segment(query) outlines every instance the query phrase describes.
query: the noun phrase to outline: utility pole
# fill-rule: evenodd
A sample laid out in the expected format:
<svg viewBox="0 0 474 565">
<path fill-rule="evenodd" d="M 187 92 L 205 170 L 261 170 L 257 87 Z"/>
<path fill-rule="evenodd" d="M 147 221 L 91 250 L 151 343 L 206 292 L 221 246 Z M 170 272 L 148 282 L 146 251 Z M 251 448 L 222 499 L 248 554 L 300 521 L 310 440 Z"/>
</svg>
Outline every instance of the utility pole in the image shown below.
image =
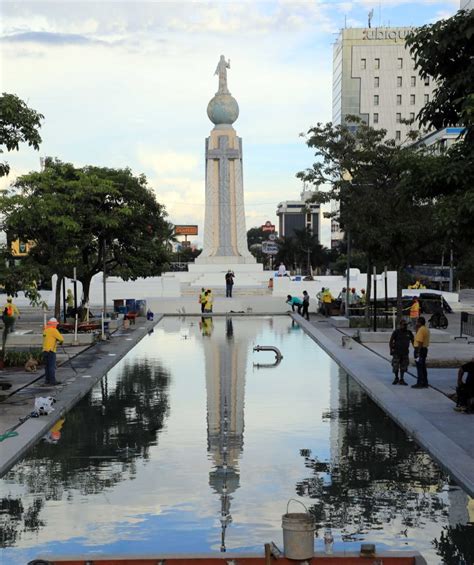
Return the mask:
<svg viewBox="0 0 474 565">
<path fill-rule="evenodd" d="M 373 320 L 373 331 L 376 332 L 377 330 L 377 279 L 376 268 L 374 265 L 373 270 L 373 278 L 374 300 L 374 306 L 373 311 L 374 315 Z"/>
<path fill-rule="evenodd" d="M 105 319 L 107 312 L 107 306 L 106 285 L 106 254 L 107 250 L 105 237 L 104 236 L 103 245 L 103 315 L 104 319 Z"/>
<path fill-rule="evenodd" d="M 451 241 L 450 256 L 450 261 L 449 280 L 449 292 L 453 292 L 453 248 L 452 243 Z"/>
<path fill-rule="evenodd" d="M 350 287 L 350 275 L 351 253 L 351 235 L 349 231 L 347 233 L 347 253 L 346 276 L 346 294 L 345 298 L 346 306 L 346 315 L 349 319 L 350 315 L 349 303 Z"/>
</svg>

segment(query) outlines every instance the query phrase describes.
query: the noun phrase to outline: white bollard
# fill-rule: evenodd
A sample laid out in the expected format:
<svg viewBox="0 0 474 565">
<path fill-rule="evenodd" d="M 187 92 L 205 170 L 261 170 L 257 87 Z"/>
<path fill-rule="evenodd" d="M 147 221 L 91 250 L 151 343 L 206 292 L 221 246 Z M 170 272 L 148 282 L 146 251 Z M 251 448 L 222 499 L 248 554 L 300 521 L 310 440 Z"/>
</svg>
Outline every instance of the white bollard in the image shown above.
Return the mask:
<svg viewBox="0 0 474 565">
<path fill-rule="evenodd" d="M 74 338 L 73 345 L 78 345 L 78 315 L 76 312 L 75 317 L 75 321 Z"/>
</svg>

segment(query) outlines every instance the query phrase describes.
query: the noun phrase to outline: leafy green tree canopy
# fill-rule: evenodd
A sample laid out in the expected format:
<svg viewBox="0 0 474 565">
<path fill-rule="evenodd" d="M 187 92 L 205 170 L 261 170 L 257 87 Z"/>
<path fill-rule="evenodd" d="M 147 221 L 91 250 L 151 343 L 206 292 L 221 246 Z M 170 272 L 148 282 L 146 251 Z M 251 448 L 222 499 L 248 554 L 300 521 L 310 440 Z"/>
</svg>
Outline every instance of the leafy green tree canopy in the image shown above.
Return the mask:
<svg viewBox="0 0 474 565">
<path fill-rule="evenodd" d="M 268 239 L 268 233 L 263 231 L 261 227 L 252 227 L 247 232 L 247 242 L 249 248 L 256 244 L 262 244 L 262 242 Z"/>
<path fill-rule="evenodd" d="M 460 12 L 448 19 L 443 19 L 433 24 L 421 27 L 408 37 L 406 42 L 411 54 L 415 60 L 415 65 L 423 78 L 432 77 L 436 82 L 436 86 L 432 100 L 421 109 L 419 116 L 420 121 L 424 125 L 440 129 L 447 126 L 464 125 L 467 129 L 466 134 L 470 141 L 474 140 L 474 10 Z"/>
<path fill-rule="evenodd" d="M 437 209 L 433 228 L 450 241 L 450 247 L 454 250 L 458 260 L 458 273 L 462 278 L 462 282 L 470 286 L 474 285 L 472 242 L 474 238 L 474 229 L 472 219 L 474 212 L 474 10 L 459 12 L 451 18 L 420 28 L 406 40 L 421 75 L 425 77 L 433 77 L 436 81 L 436 87 L 433 98 L 421 111 L 419 117 L 422 124 L 436 129 L 456 125 L 465 127 L 465 134 L 449 150 L 444 152 L 436 167 L 432 168 L 418 187 L 418 191 L 427 197 L 436 199 Z"/>
<path fill-rule="evenodd" d="M 165 208 L 157 202 L 154 192 L 149 188 L 145 175 L 134 176 L 129 169 L 114 169 L 99 167 L 76 168 L 72 165 L 57 160 L 47 159 L 44 171 L 31 173 L 18 178 L 11 193 L 3 198 L 2 207 L 7 232 L 12 239 L 17 238 L 35 243 L 31 255 L 38 264 L 58 274 L 59 278 L 72 275 L 73 266 L 77 267 L 77 275 L 83 286 L 83 303 L 88 301 L 91 278 L 102 270 L 105 263 L 107 273 L 130 279 L 155 275 L 161 273 L 161 266 L 168 258 L 167 242 L 172 234 L 172 226 L 167 222 Z"/>
<path fill-rule="evenodd" d="M 20 143 L 26 143 L 38 151 L 41 140 L 38 130 L 41 126 L 41 121 L 44 117 L 43 115 L 30 108 L 19 98 L 13 94 L 3 93 L 0 97 L 0 152 L 18 150 Z M 0 164 L 0 177 L 8 175 L 10 168 L 8 163 L 4 162 Z"/>
<path fill-rule="evenodd" d="M 375 130 L 354 116 L 348 116 L 348 122 L 357 125 L 355 129 L 347 125 L 319 124 L 309 130 L 307 145 L 315 150 L 316 160 L 312 167 L 297 174 L 301 180 L 317 185 L 331 184 L 331 191 L 317 193 L 314 199 L 320 202 L 338 201 L 340 210 L 335 214 L 343 229 L 351 234 L 352 241 L 356 248 L 366 253 L 369 273 L 373 263 L 381 261 L 397 270 L 401 282 L 401 271 L 432 239 L 431 227 L 433 208 L 432 199 L 420 197 L 416 189 L 420 181 L 437 162 L 438 157 L 413 148 L 398 145 L 392 140 L 386 138 L 386 130 Z M 399 311 L 401 311 L 401 286 L 398 290 Z"/>
</svg>

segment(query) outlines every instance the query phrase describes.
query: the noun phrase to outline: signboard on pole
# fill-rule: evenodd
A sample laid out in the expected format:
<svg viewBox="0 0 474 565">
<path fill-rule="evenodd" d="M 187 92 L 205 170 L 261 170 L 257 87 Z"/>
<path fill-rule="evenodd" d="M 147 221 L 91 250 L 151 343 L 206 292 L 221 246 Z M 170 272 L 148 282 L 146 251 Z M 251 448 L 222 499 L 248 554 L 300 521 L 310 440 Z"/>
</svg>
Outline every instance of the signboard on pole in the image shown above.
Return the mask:
<svg viewBox="0 0 474 565">
<path fill-rule="evenodd" d="M 25 242 L 18 239 L 15 240 L 11 242 L 11 252 L 12 256 L 19 257 L 23 257 L 28 255 L 31 247 L 32 246 L 31 242 Z"/>
<path fill-rule="evenodd" d="M 271 222 L 267 220 L 264 225 L 261 226 L 262 231 L 267 232 L 275 232 L 275 225 L 271 223 Z"/>
<path fill-rule="evenodd" d="M 271 255 L 275 255 L 278 253 L 279 249 L 278 245 L 276 243 L 269 241 L 265 241 L 263 242 L 262 243 L 262 252 L 265 254 Z"/>
<path fill-rule="evenodd" d="M 198 234 L 198 226 L 196 225 L 175 225 L 175 235 L 192 236 L 197 236 Z"/>
</svg>

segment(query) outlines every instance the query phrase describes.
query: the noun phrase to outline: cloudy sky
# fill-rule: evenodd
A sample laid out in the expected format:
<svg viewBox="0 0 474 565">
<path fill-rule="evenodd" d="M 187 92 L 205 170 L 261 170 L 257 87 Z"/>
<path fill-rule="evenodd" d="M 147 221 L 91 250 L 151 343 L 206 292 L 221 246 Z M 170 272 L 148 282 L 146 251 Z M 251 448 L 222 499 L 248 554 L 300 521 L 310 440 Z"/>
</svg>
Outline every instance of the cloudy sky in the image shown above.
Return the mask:
<svg viewBox="0 0 474 565">
<path fill-rule="evenodd" d="M 52 2 L 21 0 L 1 3 L 0 64 L 2 91 L 15 93 L 46 117 L 41 131 L 43 140 L 40 153 L 24 148 L 7 156 L 12 167 L 9 182 L 17 175 L 39 168 L 39 157 L 47 155 L 82 166 L 88 164 L 113 167 L 130 167 L 134 173 L 145 173 L 174 224 L 195 223 L 202 227 L 204 212 L 204 141 L 212 126 L 206 115 L 207 104 L 217 89 L 217 77 L 213 76 L 220 54 L 232 59 L 228 86 L 240 105 L 240 116 L 234 126 L 243 140 L 247 228 L 259 225 L 268 219 L 275 221 L 278 201 L 297 198 L 302 188 L 294 173 L 311 165 L 312 155 L 298 135 L 319 121 L 331 120 L 332 44 L 342 26 L 365 27 L 369 10 L 374 8 L 374 25 L 419 25 L 452 15 L 459 7 L 459 0 L 330 0 L 251 2 L 152 1 Z M 330 242 L 326 227 L 322 243 Z"/>
</svg>

